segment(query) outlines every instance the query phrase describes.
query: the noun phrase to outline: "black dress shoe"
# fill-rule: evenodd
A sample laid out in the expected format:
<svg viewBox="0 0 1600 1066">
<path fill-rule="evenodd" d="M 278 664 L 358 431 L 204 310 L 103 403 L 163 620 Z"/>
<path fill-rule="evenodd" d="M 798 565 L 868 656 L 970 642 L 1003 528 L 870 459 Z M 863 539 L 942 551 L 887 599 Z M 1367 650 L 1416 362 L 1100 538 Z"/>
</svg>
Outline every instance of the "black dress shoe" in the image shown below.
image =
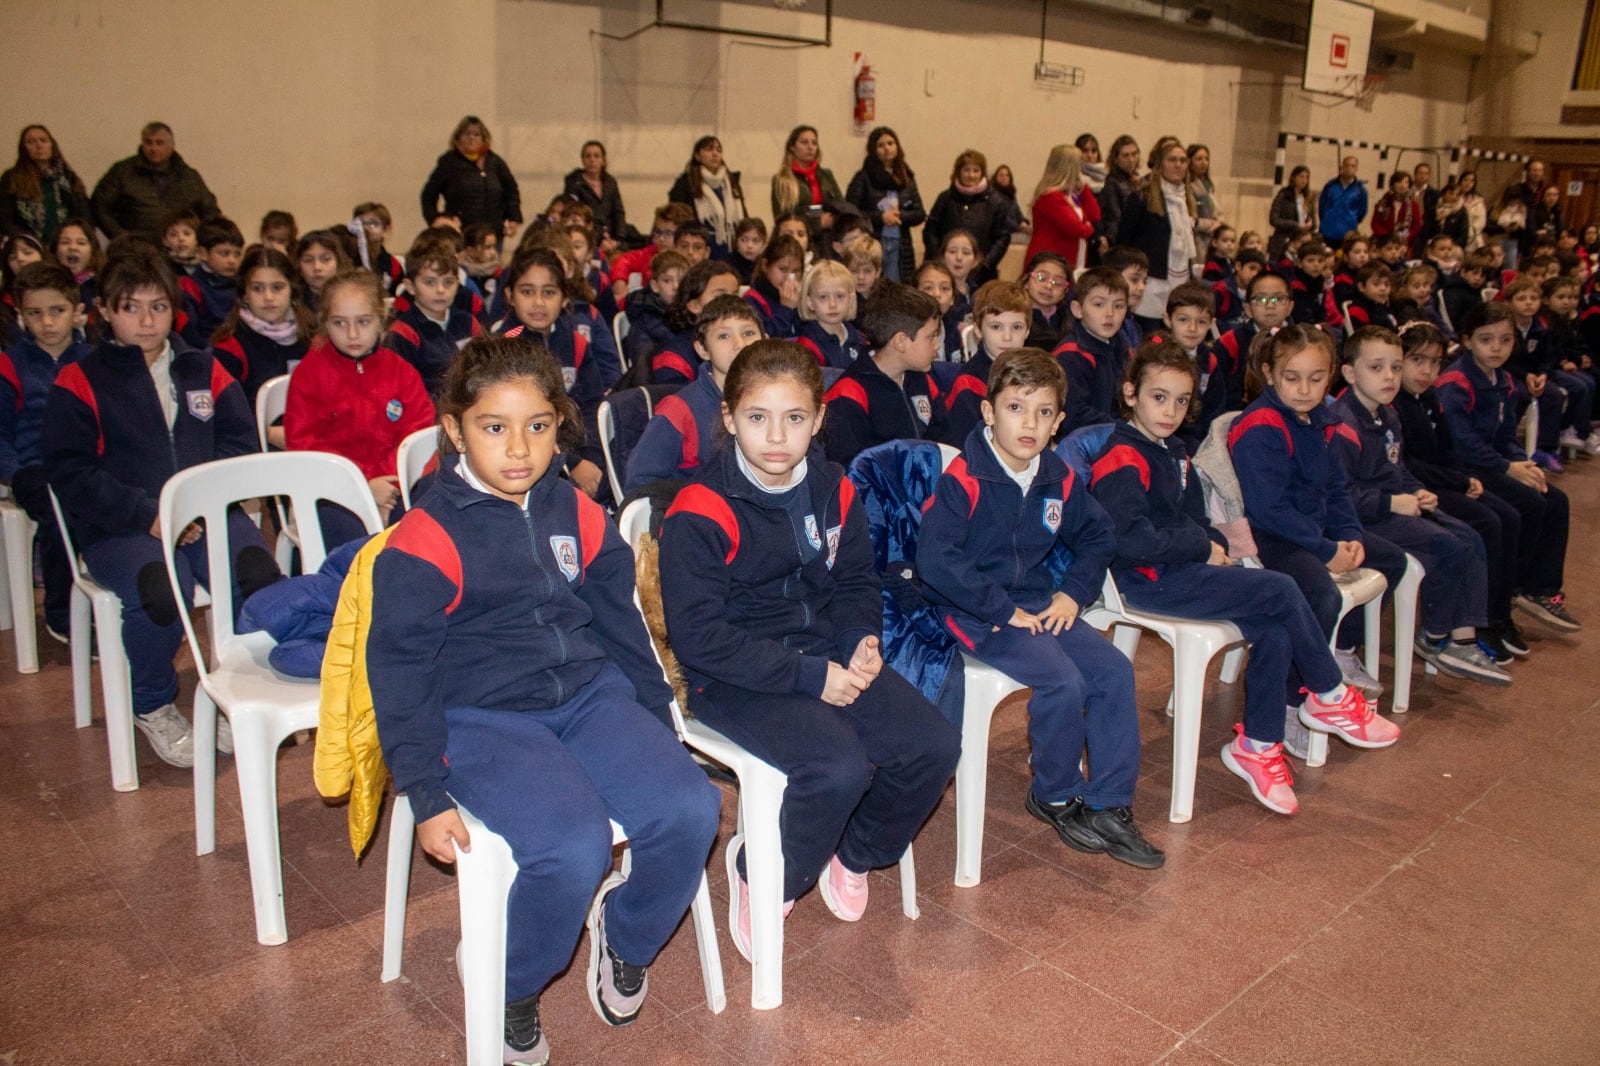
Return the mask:
<svg viewBox="0 0 1600 1066">
<path fill-rule="evenodd" d="M 1059 805 L 1045 804 L 1030 789 L 1025 801 L 1025 808 L 1029 813 L 1054 828 L 1065 844 L 1081 852 L 1096 854 L 1104 852 L 1104 842 L 1093 834 L 1086 834 L 1076 821 L 1076 817 L 1082 806 L 1082 800 L 1076 798 Z"/>
<path fill-rule="evenodd" d="M 1117 860 L 1144 869 L 1157 869 L 1164 865 L 1165 855 L 1144 838 L 1135 824 L 1129 807 L 1108 808 L 1097 810 L 1081 804 L 1073 818 L 1077 829 L 1076 835 L 1081 839 L 1092 837 L 1100 843 L 1097 849 Z"/>
</svg>

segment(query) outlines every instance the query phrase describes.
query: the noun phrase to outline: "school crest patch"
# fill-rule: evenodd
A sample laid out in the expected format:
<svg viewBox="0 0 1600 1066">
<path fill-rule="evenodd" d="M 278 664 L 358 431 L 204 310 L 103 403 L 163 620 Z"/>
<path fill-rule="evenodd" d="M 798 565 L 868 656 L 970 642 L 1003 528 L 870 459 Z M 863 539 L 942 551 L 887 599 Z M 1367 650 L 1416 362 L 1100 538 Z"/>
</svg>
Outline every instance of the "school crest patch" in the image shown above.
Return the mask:
<svg viewBox="0 0 1600 1066">
<path fill-rule="evenodd" d="M 1059 529 L 1063 515 L 1063 500 L 1059 498 L 1046 498 L 1043 502 L 1043 525 L 1052 533 L 1056 533 Z"/>
<path fill-rule="evenodd" d="M 212 394 L 210 390 L 195 390 L 186 392 L 186 403 L 187 409 L 191 416 L 200 421 L 207 422 L 211 420 L 214 414 L 214 403 Z"/>
<path fill-rule="evenodd" d="M 827 547 L 828 551 L 827 562 L 827 567 L 831 570 L 836 559 L 841 534 L 842 526 L 830 527 L 827 533 Z"/>
<path fill-rule="evenodd" d="M 404 410 L 402 402 L 397 398 L 393 398 L 386 403 L 385 412 L 386 418 L 391 422 L 398 422 L 402 415 Z"/>
<path fill-rule="evenodd" d="M 575 327 L 575 332 L 583 337 L 586 343 L 592 341 L 592 330 L 590 326 L 586 324 L 580 324 Z"/>
<path fill-rule="evenodd" d="M 562 378 L 564 387 L 570 394 L 576 382 L 577 368 L 562 366 Z"/>
<path fill-rule="evenodd" d="M 813 549 L 821 549 L 822 545 L 818 524 L 814 515 L 808 513 L 804 519 L 804 527 L 807 539 Z"/>
<path fill-rule="evenodd" d="M 577 579 L 580 570 L 576 537 L 558 535 L 550 537 L 550 543 L 553 554 L 559 568 L 569 581 Z"/>
<path fill-rule="evenodd" d="M 918 395 L 912 398 L 914 410 L 917 417 L 924 425 L 928 424 L 931 419 L 931 404 L 928 396 Z"/>
<path fill-rule="evenodd" d="M 1191 460 L 1186 456 L 1179 462 L 1180 484 L 1181 489 L 1186 490 L 1191 468 Z"/>
<path fill-rule="evenodd" d="M 1385 449 L 1388 462 L 1393 465 L 1400 463 L 1401 447 L 1392 430 L 1385 430 Z"/>
</svg>

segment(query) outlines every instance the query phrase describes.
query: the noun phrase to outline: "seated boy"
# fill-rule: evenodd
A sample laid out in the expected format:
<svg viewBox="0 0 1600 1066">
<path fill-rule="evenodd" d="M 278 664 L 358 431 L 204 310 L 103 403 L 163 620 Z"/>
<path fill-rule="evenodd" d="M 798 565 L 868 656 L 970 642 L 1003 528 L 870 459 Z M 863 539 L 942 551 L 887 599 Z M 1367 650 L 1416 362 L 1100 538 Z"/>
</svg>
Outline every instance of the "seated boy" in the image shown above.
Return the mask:
<svg viewBox="0 0 1600 1066">
<path fill-rule="evenodd" d="M 477 319 L 455 304 L 460 284 L 457 259 L 440 243 L 428 243 L 413 249 L 413 254 L 406 259 L 403 278 L 412 296 L 407 307 L 395 315 L 383 344 L 417 369 L 430 396 L 436 395 L 448 369 L 461 347 L 483 331 Z"/>
<path fill-rule="evenodd" d="M 225 218 L 218 217 L 202 222 L 197 231 L 198 260 L 194 271 L 179 280 L 188 304 L 188 320 L 183 332 L 184 339 L 193 347 L 208 347 L 213 333 L 227 319 L 238 299 L 237 276 L 244 249 L 244 239 L 237 225 Z"/>
<path fill-rule="evenodd" d="M 691 267 L 709 259 L 711 248 L 709 232 L 704 225 L 696 220 L 692 220 L 679 225 L 673 243 L 673 248 L 685 256 Z"/>
<path fill-rule="evenodd" d="M 1406 259 L 1409 252 L 1409 243 L 1405 238 L 1393 233 L 1377 238 L 1376 251 L 1378 260 L 1388 266 L 1392 272 L 1399 272 L 1407 266 Z"/>
<path fill-rule="evenodd" d="M 1102 266 L 1120 273 L 1127 284 L 1127 308 L 1136 308 L 1142 299 L 1148 281 L 1149 261 L 1145 253 L 1139 249 L 1120 245 L 1110 248 L 1102 259 Z M 1127 314 L 1120 327 L 1124 347 L 1131 352 L 1142 341 L 1142 330 L 1134 315 Z M 1080 278 L 1075 284 L 1076 289 L 1082 284 Z"/>
<path fill-rule="evenodd" d="M 1066 400 L 1065 433 L 1088 425 L 1115 421 L 1117 414 L 1117 404 L 1130 350 L 1120 332 L 1131 302 L 1125 275 L 1105 266 L 1085 271 L 1076 281 L 1071 311 L 1078 323 L 1053 353 L 1065 372 L 1069 384 Z"/>
<path fill-rule="evenodd" d="M 1024 348 L 1005 352 L 994 362 L 982 408 L 983 425 L 974 428 L 940 479 L 924 515 L 918 542 L 918 569 L 924 586 L 950 633 L 966 651 L 1032 689 L 1028 707 L 1032 781 L 1025 809 L 1054 829 L 1068 847 L 1151 870 L 1164 865 L 1164 854 L 1142 836 L 1130 812 L 1141 758 L 1132 664 L 1092 627 L 1078 622 L 1078 613 L 1097 598 L 1116 548 L 1113 522 L 1048 445 L 1063 420 L 1061 408 L 1068 385 L 1058 363 L 1043 350 Z M 1055 564 L 1063 547 L 1073 555 L 1064 572 Z M 1080 769 L 1086 747 L 1092 753 L 1089 780 Z"/>
<path fill-rule="evenodd" d="M 209 354 L 170 341 L 178 284 L 163 258 L 131 252 L 115 258 L 100 276 L 100 301 L 108 338 L 77 362 L 60 370 L 46 404 L 41 443 L 46 478 L 58 497 L 90 574 L 117 594 L 122 604 L 121 641 L 129 661 L 134 722 L 161 759 L 177 767 L 193 766 L 194 752 L 189 723 L 177 708 L 178 678 L 173 661 L 184 635 L 164 563 L 157 509 L 163 485 L 178 471 L 198 464 L 257 452 L 257 431 L 240 386 Z M 234 508 L 225 529 L 204 532 L 229 538 L 234 604 L 281 577 L 255 523 L 240 509 Z M 181 535 L 176 559 L 185 601 L 192 599 L 194 585 L 231 577 L 205 574 L 206 547 L 201 531 L 190 528 Z M 219 751 L 233 750 L 225 716 L 218 716 L 216 742 Z"/>
<path fill-rule="evenodd" d="M 629 292 L 642 287 L 650 281 L 652 258 L 659 252 L 672 249 L 680 227 L 695 221 L 694 209 L 689 205 L 678 203 L 668 203 L 656 208 L 650 236 L 651 242 L 643 247 L 620 255 L 612 261 L 610 270 L 614 298 L 619 308 L 627 309 L 625 303 Z"/>
<path fill-rule="evenodd" d="M 675 333 L 666 322 L 667 311 L 690 264 L 682 253 L 670 248 L 656 253 L 649 263 L 649 280 L 644 291 L 635 293 L 628 301 L 625 312 L 629 328 L 622 345 L 629 365 L 648 358 L 665 347 Z"/>
<path fill-rule="evenodd" d="M 1220 334 L 1234 328 L 1243 320 L 1245 312 L 1245 295 L 1252 280 L 1267 267 L 1267 260 L 1262 252 L 1252 249 L 1242 249 L 1235 258 L 1233 278 L 1213 283 L 1212 290 L 1214 300 L 1216 324 Z"/>
<path fill-rule="evenodd" d="M 1498 272 L 1495 266 L 1495 253 L 1485 248 L 1468 253 L 1457 273 L 1444 279 L 1440 287 L 1447 324 L 1456 334 L 1460 334 L 1462 324 L 1472 308 L 1483 302 L 1483 290 L 1493 282 L 1498 287 Z"/>
<path fill-rule="evenodd" d="M 1029 300 L 1022 288 L 1014 283 L 991 281 L 980 287 L 974 295 L 972 313 L 980 338 L 979 350 L 963 366 L 945 398 L 946 418 L 942 442 L 960 448 L 974 428 L 982 424 L 982 402 L 987 395 L 988 379 L 995 359 L 1005 352 L 1024 346 L 1028 328 Z"/>
<path fill-rule="evenodd" d="M 1203 283 L 1188 282 L 1176 286 L 1169 295 L 1164 315 L 1164 323 L 1172 338 L 1196 364 L 1197 374 L 1195 394 L 1190 403 L 1188 417 L 1176 434 L 1192 456 L 1206 438 L 1211 424 L 1224 409 L 1227 395 L 1226 375 L 1218 372 L 1218 357 L 1210 342 L 1213 319 L 1213 295 Z"/>
<path fill-rule="evenodd" d="M 1225 374 L 1227 389 L 1223 411 L 1244 410 L 1245 378 L 1251 345 L 1260 330 L 1272 331 L 1287 321 L 1294 306 L 1288 282 L 1278 273 L 1262 269 L 1251 281 L 1246 291 L 1245 320 L 1220 336 L 1213 346 L 1219 370 Z"/>
<path fill-rule="evenodd" d="M 1328 274 L 1332 253 L 1322 242 L 1309 242 L 1301 247 L 1298 260 L 1290 285 L 1293 302 L 1292 320 L 1296 323 L 1322 325 L 1329 319 L 1327 304 Z"/>
<path fill-rule="evenodd" d="M 1380 326 L 1390 330 L 1397 328 L 1397 321 L 1389 306 L 1391 292 L 1398 278 L 1381 262 L 1369 262 L 1355 273 L 1356 293 L 1344 308 L 1348 329 L 1353 332 L 1367 326 Z"/>
<path fill-rule="evenodd" d="M 826 394 L 827 416 L 822 430 L 827 458 L 847 468 L 857 454 L 878 444 L 897 439 L 940 439 L 944 430 L 943 406 L 937 386 L 928 373 L 937 356 L 941 321 L 936 299 L 907 286 L 885 281 L 868 301 L 862 319 L 874 351 L 869 356 L 856 359 Z"/>
<path fill-rule="evenodd" d="M 370 268 L 382 280 L 385 294 L 392 295 L 395 289 L 406 276 L 405 259 L 392 255 L 385 246 L 392 234 L 392 216 L 384 204 L 377 202 L 365 202 L 355 206 L 351 215 L 362 229 L 367 248 Z"/>
<path fill-rule="evenodd" d="M 1054 252 L 1042 251 L 1035 254 L 1027 265 L 1021 281 L 1032 306 L 1032 322 L 1025 346 L 1053 351 L 1076 324 L 1064 306 L 1071 283 L 1070 269 L 1064 257 Z"/>
<path fill-rule="evenodd" d="M 167 254 L 169 263 L 179 276 L 188 274 L 198 266 L 198 255 L 197 232 L 200 222 L 193 210 L 186 208 L 168 216 L 163 228 L 163 247 Z"/>
<path fill-rule="evenodd" d="M 736 296 L 721 294 L 708 302 L 695 321 L 695 349 L 701 360 L 694 381 L 656 402 L 654 413 L 625 463 L 624 491 L 628 493 L 653 482 L 672 479 L 691 479 L 700 465 L 710 459 L 725 435 L 721 412 L 723 383 L 734 358 L 747 346 L 762 338 L 760 318 L 754 309 Z"/>
<path fill-rule="evenodd" d="M 297 224 L 293 215 L 286 211 L 274 209 L 265 213 L 261 220 L 258 230 L 260 243 L 277 250 L 293 259 L 299 236 Z"/>
<path fill-rule="evenodd" d="M 13 499 L 38 526 L 36 537 L 44 579 L 44 610 L 47 633 L 65 644 L 70 629 L 69 602 L 74 570 L 66 555 L 49 500 L 40 443 L 46 401 L 59 370 L 78 361 L 91 350 L 74 324 L 81 310 L 79 287 L 69 270 L 51 263 L 35 262 L 20 269 L 10 291 L 18 310 L 21 337 L 0 358 L 0 484 L 9 485 Z"/>
</svg>

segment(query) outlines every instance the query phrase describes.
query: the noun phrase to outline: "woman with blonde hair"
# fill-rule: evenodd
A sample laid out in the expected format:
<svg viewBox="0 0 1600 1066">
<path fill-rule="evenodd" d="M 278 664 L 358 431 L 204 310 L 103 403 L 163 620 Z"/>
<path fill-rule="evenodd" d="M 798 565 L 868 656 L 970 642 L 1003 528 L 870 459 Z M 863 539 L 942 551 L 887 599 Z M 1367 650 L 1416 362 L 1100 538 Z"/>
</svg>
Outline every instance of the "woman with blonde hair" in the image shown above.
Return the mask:
<svg viewBox="0 0 1600 1066">
<path fill-rule="evenodd" d="M 786 140 L 783 163 L 771 181 L 771 195 L 774 219 L 793 212 L 809 215 L 814 232 L 819 222 L 817 215 L 825 203 L 844 199 L 839 186 L 830 170 L 822 167 L 820 145 L 816 128 L 801 124 L 793 129 Z"/>
<path fill-rule="evenodd" d="M 1090 243 L 1101 217 L 1098 201 L 1084 180 L 1081 150 L 1072 144 L 1059 144 L 1052 149 L 1032 199 L 1033 234 L 1025 255 L 1025 262 L 1031 262 L 1037 253 L 1047 251 L 1061 255 L 1072 268 L 1074 276 L 1087 266 Z"/>
</svg>

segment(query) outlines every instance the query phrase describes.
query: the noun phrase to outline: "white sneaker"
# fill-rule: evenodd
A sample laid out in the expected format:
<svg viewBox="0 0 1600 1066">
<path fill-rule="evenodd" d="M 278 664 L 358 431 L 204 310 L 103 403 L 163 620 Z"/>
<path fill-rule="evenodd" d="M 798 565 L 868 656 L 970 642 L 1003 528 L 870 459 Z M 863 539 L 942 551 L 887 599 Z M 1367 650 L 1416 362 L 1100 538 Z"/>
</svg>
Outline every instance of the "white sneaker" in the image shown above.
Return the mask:
<svg viewBox="0 0 1600 1066">
<path fill-rule="evenodd" d="M 1334 657 L 1340 669 L 1344 683 L 1359 690 L 1370 700 L 1376 700 L 1383 692 L 1383 685 L 1366 672 L 1360 658 L 1354 649 L 1334 650 Z"/>
<path fill-rule="evenodd" d="M 170 765 L 182 768 L 191 768 L 194 762 L 193 741 L 189 723 L 173 704 L 169 703 L 147 714 L 134 716 L 134 724 L 144 735 L 159 758 Z"/>
<path fill-rule="evenodd" d="M 1590 456 L 1600 455 L 1600 430 L 1593 432 L 1582 442 L 1581 447 L 1582 452 Z"/>
<path fill-rule="evenodd" d="M 1578 436 L 1577 432 L 1572 427 L 1568 427 L 1561 430 L 1558 440 L 1558 446 L 1563 447 L 1570 447 L 1576 449 L 1582 448 L 1584 444 L 1584 440 Z"/>
<path fill-rule="evenodd" d="M 1307 760 L 1310 740 L 1310 731 L 1300 719 L 1298 706 L 1286 706 L 1285 736 L 1283 744 L 1286 751 L 1303 761 Z"/>
</svg>

